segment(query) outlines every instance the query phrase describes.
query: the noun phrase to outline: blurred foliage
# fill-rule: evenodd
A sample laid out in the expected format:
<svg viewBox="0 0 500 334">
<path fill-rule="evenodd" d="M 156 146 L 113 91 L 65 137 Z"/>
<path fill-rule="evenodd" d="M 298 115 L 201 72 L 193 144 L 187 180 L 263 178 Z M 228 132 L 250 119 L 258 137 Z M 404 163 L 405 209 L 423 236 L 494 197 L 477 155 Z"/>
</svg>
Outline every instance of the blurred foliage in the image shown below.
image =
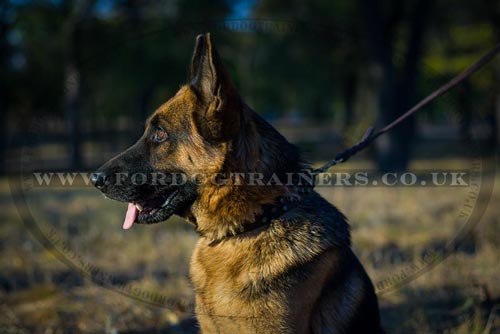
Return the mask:
<svg viewBox="0 0 500 334">
<path fill-rule="evenodd" d="M 238 21 L 230 20 L 234 2 L 216 1 L 205 3 L 181 0 L 163 2 L 145 1 L 66 1 L 4 1 L 8 24 L 7 41 L 11 48 L 9 65 L 12 99 L 9 110 L 31 113 L 43 112 L 63 115 L 62 110 L 65 86 L 64 75 L 68 44 L 67 27 L 71 23 L 77 25 L 79 75 L 84 81 L 84 97 L 82 107 L 84 117 L 109 118 L 134 112 L 141 95 L 147 95 L 147 112 L 169 97 L 185 79 L 195 34 L 211 30 L 224 58 L 245 95 L 254 102 L 256 111 L 283 114 L 298 111 L 306 118 L 319 119 L 342 114 L 346 79 L 351 76 L 367 77 L 371 56 L 360 14 L 360 2 L 336 2 L 317 0 L 308 2 L 268 0 L 255 3 L 251 15 L 265 19 L 276 29 L 243 31 L 238 28 Z M 462 69 L 494 43 L 498 28 L 489 18 L 491 9 L 500 11 L 498 3 L 491 7 L 463 1 L 457 6 L 456 2 L 442 0 L 437 2 L 430 18 L 425 23 L 431 31 L 425 43 L 424 75 L 421 81 L 425 83 L 439 77 L 447 78 Z M 381 1 L 383 19 L 389 23 L 389 15 L 396 15 L 401 27 L 396 30 L 394 60 L 397 65 L 404 56 L 408 25 L 412 15 L 412 4 L 396 5 L 397 1 Z M 473 88 L 484 89 L 493 83 L 490 75 L 477 77 L 473 82 Z M 72 19 L 72 13 L 83 3 L 90 2 L 91 9 L 84 15 Z M 429 91 L 430 87 L 423 87 L 418 96 Z M 222 31 L 217 24 L 228 23 Z M 447 15 L 452 10 L 460 15 Z"/>
<path fill-rule="evenodd" d="M 43 125 L 50 134 L 56 130 L 69 133 L 70 139 L 66 141 L 73 152 L 73 167 L 81 166 L 81 134 L 90 131 L 128 128 L 138 134 L 144 121 L 151 112 L 170 97 L 186 79 L 195 35 L 211 30 L 216 44 L 240 91 L 251 106 L 270 120 L 286 120 L 293 126 L 326 121 L 347 137 L 347 145 L 360 136 L 369 123 L 386 124 L 423 96 L 435 89 L 490 48 L 500 36 L 500 6 L 497 0 L 480 2 L 438 0 L 421 9 L 418 1 L 381 0 L 373 3 L 364 0 L 344 1 L 218 0 L 200 3 L 193 0 L 146 1 L 132 0 L 56 0 L 52 1 L 0 0 L 0 7 L 0 60 L 2 64 L 1 123 L 3 136 L 22 130 L 26 120 L 40 115 L 49 123 L 64 120 L 59 126 Z M 472 125 L 472 113 L 480 114 L 488 128 L 489 146 L 498 147 L 499 64 L 493 66 L 472 78 L 468 84 L 454 91 L 427 109 L 426 122 L 450 123 L 450 111 L 456 114 L 451 121 L 467 123 L 459 129 L 466 138 Z M 413 120 L 391 134 L 387 140 L 408 146 L 393 145 L 391 151 L 410 151 L 411 141 L 416 132 Z M 403 160 L 403 168 L 410 156 L 406 156 L 393 156 L 391 161 Z"/>
</svg>

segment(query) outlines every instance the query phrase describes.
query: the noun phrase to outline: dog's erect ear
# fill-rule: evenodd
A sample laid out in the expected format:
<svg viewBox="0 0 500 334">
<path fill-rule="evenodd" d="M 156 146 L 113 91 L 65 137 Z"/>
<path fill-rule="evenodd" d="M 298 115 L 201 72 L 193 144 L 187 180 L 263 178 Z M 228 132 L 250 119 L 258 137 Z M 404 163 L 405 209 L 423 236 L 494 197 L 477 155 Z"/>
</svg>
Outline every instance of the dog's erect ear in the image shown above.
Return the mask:
<svg viewBox="0 0 500 334">
<path fill-rule="evenodd" d="M 204 106 L 203 110 L 198 110 L 195 115 L 201 134 L 210 141 L 219 142 L 231 139 L 238 133 L 241 109 L 241 103 L 227 72 L 222 63 L 217 52 L 212 44 L 210 33 L 197 36 L 194 53 L 192 58 L 191 69 L 190 86 L 194 89 L 201 100 Z"/>
</svg>

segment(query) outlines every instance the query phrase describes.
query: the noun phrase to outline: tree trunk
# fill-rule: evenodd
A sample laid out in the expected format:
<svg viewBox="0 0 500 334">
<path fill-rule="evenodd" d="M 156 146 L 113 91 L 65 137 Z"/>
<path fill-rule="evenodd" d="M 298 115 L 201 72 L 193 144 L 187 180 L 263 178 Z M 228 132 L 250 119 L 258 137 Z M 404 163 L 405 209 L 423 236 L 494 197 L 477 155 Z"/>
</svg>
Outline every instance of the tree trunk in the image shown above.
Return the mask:
<svg viewBox="0 0 500 334">
<path fill-rule="evenodd" d="M 392 97 L 394 102 L 391 109 L 388 109 L 386 113 L 382 113 L 384 124 L 388 124 L 401 115 L 414 103 L 415 94 L 414 94 L 420 73 L 420 64 L 422 56 L 422 48 L 425 25 L 425 21 L 427 16 L 430 3 L 430 0 L 421 0 L 417 2 L 411 22 L 409 39 L 405 56 L 405 64 L 399 82 L 394 88 Z M 402 171 L 407 168 L 411 157 L 414 139 L 416 132 L 416 118 L 410 117 L 389 133 L 389 143 L 386 150 L 379 151 L 378 162 L 379 169 L 383 171 Z"/>
<path fill-rule="evenodd" d="M 357 85 L 357 77 L 354 73 L 350 73 L 352 74 L 347 75 L 343 78 L 342 91 L 345 109 L 344 130 L 348 130 L 352 126 L 355 121 L 354 109 L 356 93 Z"/>
<path fill-rule="evenodd" d="M 361 7 L 366 24 L 366 31 L 370 41 L 370 47 L 373 55 L 372 64 L 373 69 L 369 72 L 376 73 L 374 89 L 378 91 L 378 104 L 377 109 L 379 126 L 385 124 L 394 112 L 394 101 L 393 99 L 395 87 L 395 69 L 392 61 L 393 53 L 393 49 L 392 40 L 398 21 L 402 14 L 401 1 L 399 5 L 393 7 L 390 23 L 388 19 L 384 19 L 379 2 L 370 0 L 361 0 Z M 393 138 L 386 136 L 381 138 L 375 143 L 378 156 L 391 150 L 393 146 Z M 379 169 L 386 168 L 378 161 L 379 165 Z"/>
<path fill-rule="evenodd" d="M 9 110 L 8 75 L 9 68 L 8 64 L 10 51 L 7 39 L 7 35 L 9 27 L 6 18 L 9 7 L 9 3 L 5 0 L 1 0 L 0 3 L 0 136 L 3 136 L 0 139 L 0 174 L 4 174 L 6 171 L 6 158 L 8 132 L 7 123 L 7 115 Z"/>
<path fill-rule="evenodd" d="M 155 84 L 152 82 L 141 82 L 139 87 L 137 87 L 134 106 L 136 107 L 131 110 L 132 114 L 131 117 L 136 123 L 143 124 L 149 115 L 150 111 L 148 108 L 154 91 Z M 138 37 L 144 34 L 143 28 L 144 24 L 144 20 L 141 10 L 141 2 L 137 0 L 125 0 L 122 4 L 125 16 L 126 16 L 129 35 Z M 143 54 L 142 46 L 139 41 L 138 43 L 131 45 L 131 56 L 135 65 L 135 71 L 141 71 L 134 76 L 137 78 L 145 79 L 142 74 L 142 69 L 145 65 L 146 61 Z M 141 127 L 137 127 L 136 137 L 142 135 L 143 130 Z"/>
<path fill-rule="evenodd" d="M 81 102 L 82 71 L 78 56 L 81 45 L 82 31 L 87 19 L 91 16 L 95 0 L 77 2 L 69 1 L 64 4 L 69 11 L 67 20 L 65 26 L 65 41 L 66 45 L 65 54 L 65 76 L 64 83 L 65 87 L 64 108 L 68 123 L 70 156 L 69 159 L 69 167 L 74 170 L 82 168 L 83 162 L 81 146 L 80 116 Z"/>
<path fill-rule="evenodd" d="M 495 103 L 493 113 L 492 112 L 493 116 L 492 126 L 493 130 L 492 137 L 493 138 L 495 142 L 494 148 L 498 153 L 500 146 L 500 93 L 500 89 L 498 88 L 500 84 L 500 66 L 497 66 L 496 73 L 496 82 Z"/>
<path fill-rule="evenodd" d="M 493 93 L 493 104 L 491 112 L 491 127 L 492 125 L 491 141 L 490 139 L 492 149 L 496 151 L 500 149 L 500 79 L 500 62 L 498 58 L 494 64 L 494 77 L 493 86 L 495 90 Z M 494 40 L 499 41 L 500 39 L 500 7 L 495 5 L 495 2 L 487 2 L 487 12 L 491 23 L 494 29 L 496 39 Z"/>
<path fill-rule="evenodd" d="M 411 104 L 419 72 L 419 66 L 422 54 L 422 46 L 425 22 L 430 4 L 429 0 L 418 1 L 411 20 L 410 31 L 405 58 L 405 64 L 399 77 L 393 61 L 394 54 L 393 37 L 403 13 L 402 2 L 398 1 L 394 3 L 392 14 L 384 19 L 379 5 L 376 1 L 362 0 L 362 7 L 367 25 L 366 27 L 369 35 L 374 56 L 373 60 L 380 72 L 379 84 L 377 86 L 379 90 L 379 110 L 378 125 L 383 126 L 391 122 L 402 114 Z M 412 143 L 415 133 L 415 119 L 410 118 L 399 125 L 376 143 L 378 169 L 382 171 L 400 171 L 406 169 L 410 159 L 412 148 Z"/>
<path fill-rule="evenodd" d="M 80 126 L 80 75 L 76 63 L 73 56 L 67 56 L 66 60 L 65 75 L 65 97 L 64 101 L 65 105 L 65 111 L 67 119 L 69 136 L 70 156 L 70 169 L 74 170 L 79 169 L 82 165 Z M 68 50 L 68 53 L 75 53 L 72 51 Z"/>
</svg>

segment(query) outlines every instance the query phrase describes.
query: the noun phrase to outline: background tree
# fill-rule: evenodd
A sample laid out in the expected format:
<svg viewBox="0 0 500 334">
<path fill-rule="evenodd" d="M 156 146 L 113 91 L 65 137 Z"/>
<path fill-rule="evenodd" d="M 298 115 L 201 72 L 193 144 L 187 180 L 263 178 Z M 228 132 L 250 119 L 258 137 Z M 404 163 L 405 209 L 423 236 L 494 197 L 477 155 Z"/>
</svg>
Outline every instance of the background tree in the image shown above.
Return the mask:
<svg viewBox="0 0 500 334">
<path fill-rule="evenodd" d="M 412 104 L 420 69 L 420 63 L 422 58 L 423 40 L 430 3 L 428 0 L 410 2 L 392 1 L 385 12 L 381 1 L 362 0 L 359 5 L 364 18 L 366 31 L 370 42 L 369 47 L 373 52 L 373 61 L 379 74 L 377 85 L 379 89 L 378 95 L 379 125 L 387 124 L 406 111 Z M 415 118 L 409 118 L 377 143 L 377 158 L 379 169 L 383 171 L 395 170 L 397 171 L 406 169 L 411 155 L 412 143 L 415 133 Z M 404 51 L 404 59 L 398 59 L 396 42 Z M 405 25 L 407 38 L 401 38 L 402 25 Z M 402 63 L 397 67 L 396 61 Z M 406 14 L 410 18 L 404 20 Z"/>
<path fill-rule="evenodd" d="M 376 121 L 380 125 L 388 123 L 420 98 L 440 85 L 469 64 L 498 39 L 492 31 L 498 31 L 498 4 L 491 2 L 475 5 L 463 0 L 453 3 L 447 0 L 401 2 L 393 0 L 338 2 L 323 0 L 282 2 L 277 0 L 196 3 L 192 0 L 178 0 L 166 2 L 126 0 L 122 1 L 69 0 L 54 2 L 11 2 L 4 0 L 2 4 L 1 48 L 3 96 L 1 102 L 6 120 L 2 125 L 43 115 L 41 142 L 55 144 L 59 151 L 56 164 L 64 168 L 80 169 L 92 167 L 98 159 L 91 156 L 131 143 L 141 131 L 145 117 L 178 89 L 179 83 L 186 81 L 192 42 L 197 33 L 211 31 L 237 85 L 252 107 L 268 119 L 290 128 L 304 125 L 324 130 L 304 133 L 296 139 L 307 148 L 321 147 L 322 158 L 357 140 L 366 127 Z M 491 92 L 496 80 L 490 72 L 470 78 L 469 82 L 427 108 L 426 121 L 444 125 L 443 114 L 450 115 L 450 107 L 458 111 L 462 121 L 461 132 L 464 139 L 477 128 L 476 109 L 489 110 L 482 115 L 490 128 L 490 143 L 497 142 L 498 117 L 494 106 L 498 93 Z M 378 142 L 376 162 L 381 170 L 405 169 L 410 161 L 418 135 L 416 121 L 413 117 Z M 236 19 L 241 2 L 245 3 L 251 19 L 240 23 Z M 237 24 L 261 24 L 254 29 Z M 94 141 L 99 141 L 100 150 L 95 150 Z M 2 133 L 18 131 L 11 127 Z M 261 29 L 267 22 L 271 29 Z M 489 99 L 481 98 L 486 90 Z M 16 139 L 13 145 L 21 145 L 21 141 Z"/>
<path fill-rule="evenodd" d="M 82 83 L 85 79 L 85 73 L 82 69 L 80 56 L 83 45 L 82 40 L 82 31 L 89 23 L 96 0 L 68 0 L 61 3 L 62 9 L 64 13 L 65 21 L 62 26 L 64 35 L 64 86 L 64 107 L 69 127 L 70 165 L 72 169 L 79 169 L 82 165 L 81 141 L 80 120 L 82 91 Z"/>
<path fill-rule="evenodd" d="M 4 173 L 6 161 L 7 157 L 6 158 L 7 130 L 7 114 L 9 111 L 10 98 L 11 96 L 9 86 L 10 73 L 9 69 L 10 53 L 10 44 L 8 41 L 8 34 L 10 30 L 10 22 L 9 13 L 11 9 L 10 2 L 6 0 L 1 0 L 0 3 L 0 136 L 3 136 L 0 139 L 0 174 Z"/>
</svg>

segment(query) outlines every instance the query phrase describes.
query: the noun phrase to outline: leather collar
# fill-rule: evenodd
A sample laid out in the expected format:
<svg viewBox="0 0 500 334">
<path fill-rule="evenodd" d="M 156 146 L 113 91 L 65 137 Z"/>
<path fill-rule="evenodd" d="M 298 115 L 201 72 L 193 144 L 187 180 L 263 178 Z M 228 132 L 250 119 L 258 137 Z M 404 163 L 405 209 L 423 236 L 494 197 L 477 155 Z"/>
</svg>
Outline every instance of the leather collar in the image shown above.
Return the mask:
<svg viewBox="0 0 500 334">
<path fill-rule="evenodd" d="M 273 220 L 278 218 L 287 212 L 291 210 L 296 207 L 299 201 L 298 197 L 285 196 L 281 196 L 276 199 L 274 203 L 267 204 L 263 206 L 262 214 L 255 216 L 254 222 L 246 222 L 242 224 L 242 228 L 237 235 L 255 230 L 262 227 L 269 227 L 272 221 Z"/>
<path fill-rule="evenodd" d="M 284 195 L 276 198 L 274 202 L 263 206 L 262 213 L 256 216 L 253 222 L 244 222 L 239 232 L 235 234 L 229 234 L 225 236 L 225 238 L 237 236 L 257 229 L 263 227 L 267 228 L 271 225 L 272 221 L 280 217 L 287 212 L 288 212 L 297 207 L 301 199 L 299 195 Z M 300 194 L 308 194 L 312 192 L 312 187 L 298 187 L 294 189 Z"/>
</svg>

